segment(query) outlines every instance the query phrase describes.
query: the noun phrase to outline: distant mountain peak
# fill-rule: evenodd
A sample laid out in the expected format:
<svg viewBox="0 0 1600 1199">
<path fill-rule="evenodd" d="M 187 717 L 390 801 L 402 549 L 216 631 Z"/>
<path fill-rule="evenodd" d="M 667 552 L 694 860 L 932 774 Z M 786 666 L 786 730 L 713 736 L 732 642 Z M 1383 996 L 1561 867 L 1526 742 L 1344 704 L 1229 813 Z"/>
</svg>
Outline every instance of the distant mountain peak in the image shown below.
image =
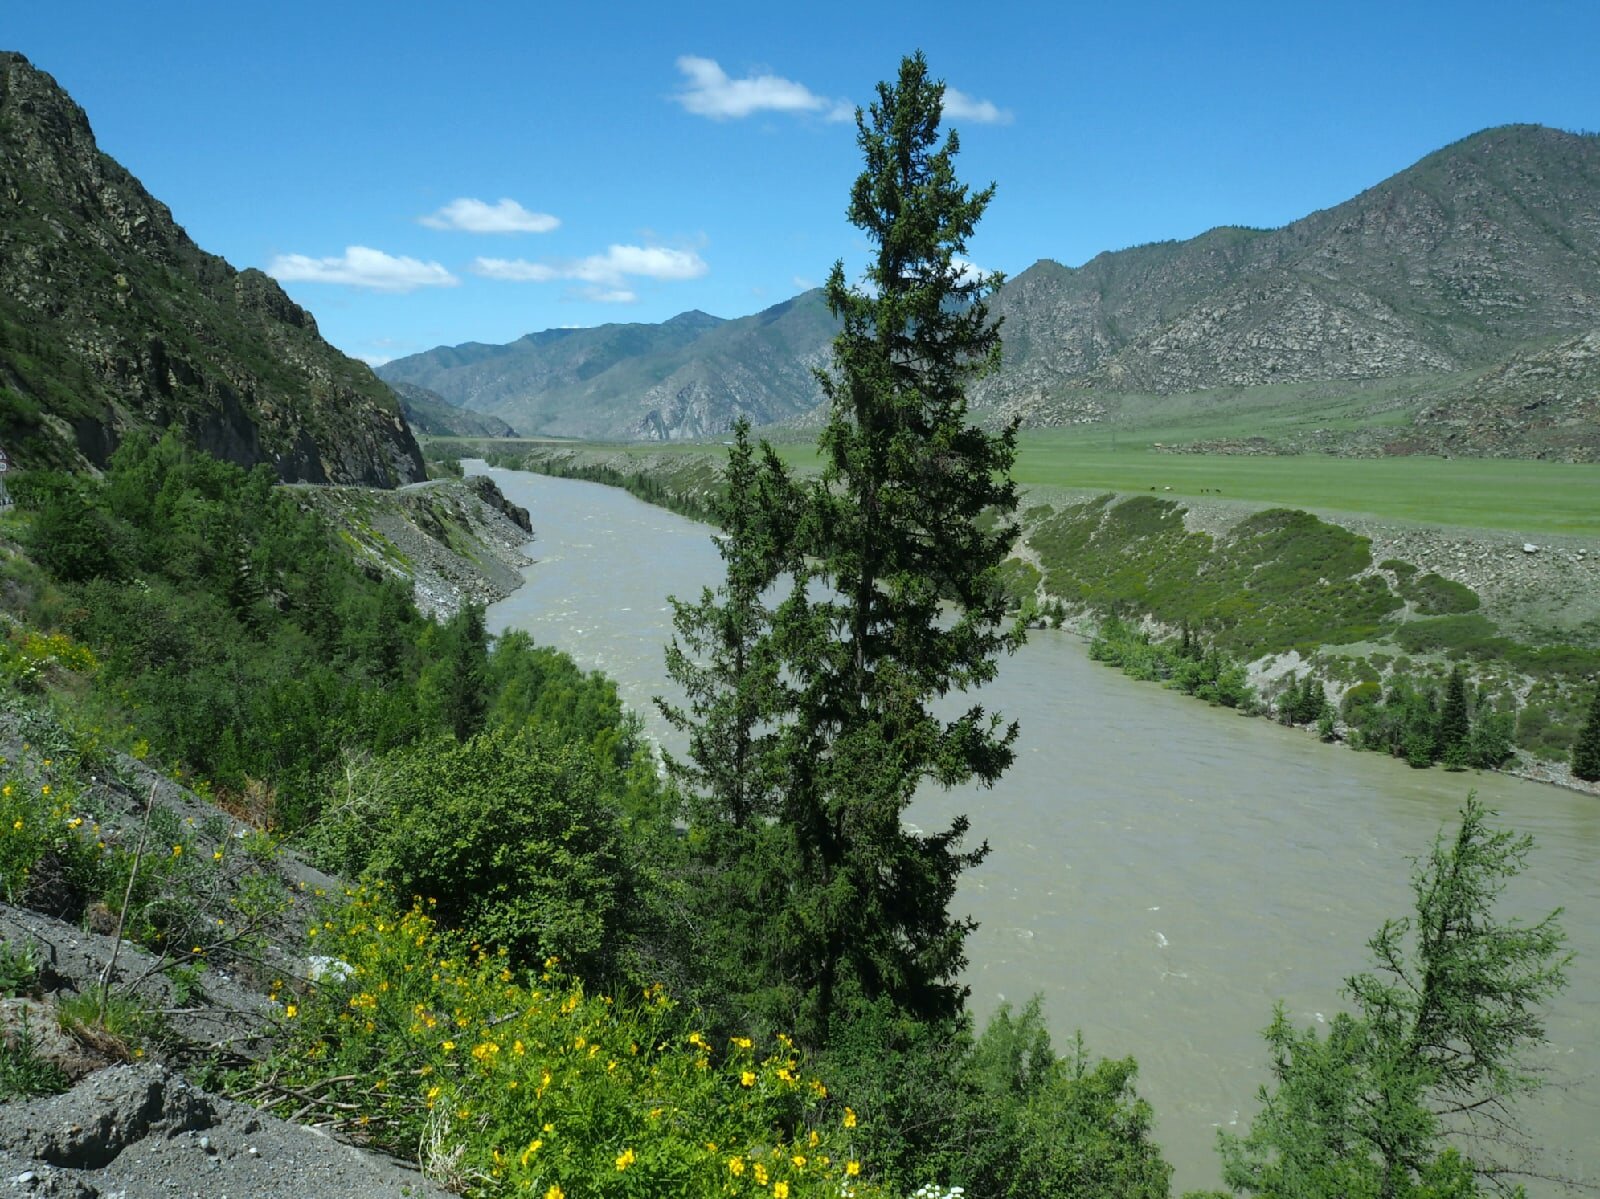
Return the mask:
<svg viewBox="0 0 1600 1199">
<path fill-rule="evenodd" d="M 704 329 L 713 328 L 725 323 L 723 319 L 704 312 L 698 309 L 692 309 L 676 315 L 663 322 L 664 326 L 675 327 L 688 327 Z"/>
</svg>

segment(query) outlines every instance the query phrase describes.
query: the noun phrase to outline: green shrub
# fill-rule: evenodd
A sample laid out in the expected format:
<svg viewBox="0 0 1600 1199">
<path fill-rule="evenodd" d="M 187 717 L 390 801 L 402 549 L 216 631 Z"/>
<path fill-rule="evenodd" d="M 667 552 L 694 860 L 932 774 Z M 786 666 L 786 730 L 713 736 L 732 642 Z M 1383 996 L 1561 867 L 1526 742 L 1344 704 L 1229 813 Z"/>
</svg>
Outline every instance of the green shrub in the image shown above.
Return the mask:
<svg viewBox="0 0 1600 1199">
<path fill-rule="evenodd" d="M 1131 1059 L 1091 1062 L 1080 1036 L 1067 1056 L 1055 1054 L 1036 998 L 1019 1013 L 1004 1005 L 975 1040 L 968 1020 L 932 1025 L 897 1019 L 884 1009 L 864 1009 L 839 1033 L 824 1062 L 824 1070 L 860 1113 L 865 1153 L 901 1195 L 929 1185 L 962 1187 L 968 1194 L 987 1196 L 1113 1195 L 1130 1199 L 1165 1199 L 1170 1171 L 1152 1140 L 1152 1112 L 1134 1090 L 1135 1065 Z"/>
<path fill-rule="evenodd" d="M 1381 702 L 1383 694 L 1382 686 L 1376 681 L 1369 680 L 1357 684 L 1346 691 L 1341 701 L 1340 715 L 1349 722 L 1358 710 L 1374 706 Z"/>
<path fill-rule="evenodd" d="M 384 764 L 380 792 L 366 804 L 332 814 L 321 841 L 325 864 L 351 877 L 362 874 L 385 881 L 400 894 L 437 897 L 437 918 L 479 942 L 505 948 L 519 966 L 556 955 L 586 977 L 610 976 L 618 965 L 635 917 L 636 871 L 624 844 L 620 812 L 601 786 L 595 763 L 585 748 L 562 744 L 533 728 L 517 731 L 497 728 L 461 743 L 446 739 L 398 751 Z"/>
<path fill-rule="evenodd" d="M 1400 596 L 1413 602 L 1418 613 L 1425 615 L 1446 615 L 1466 613 L 1476 610 L 1481 605 L 1477 593 L 1465 585 L 1429 572 L 1408 585 L 1401 585 Z"/>
</svg>

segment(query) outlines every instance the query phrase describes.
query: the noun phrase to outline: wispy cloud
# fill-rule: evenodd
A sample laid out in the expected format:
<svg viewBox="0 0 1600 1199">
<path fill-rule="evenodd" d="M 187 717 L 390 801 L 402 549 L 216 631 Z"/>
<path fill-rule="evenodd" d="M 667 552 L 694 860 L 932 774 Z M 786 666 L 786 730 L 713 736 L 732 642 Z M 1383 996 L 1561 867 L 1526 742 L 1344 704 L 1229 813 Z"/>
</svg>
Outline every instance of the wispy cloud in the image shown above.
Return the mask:
<svg viewBox="0 0 1600 1199">
<path fill-rule="evenodd" d="M 486 234 L 513 233 L 545 233 L 556 229 L 561 223 L 557 217 L 543 213 L 531 212 L 512 199 L 504 198 L 493 204 L 477 199 L 464 197 L 453 200 L 432 214 L 418 218 L 420 223 L 430 228 Z"/>
<path fill-rule="evenodd" d="M 340 284 L 383 292 L 405 293 L 425 287 L 456 286 L 460 281 L 440 264 L 403 256 L 397 257 L 365 246 L 349 246 L 341 257 L 315 258 L 299 254 L 276 255 L 266 267 L 266 273 L 282 282 L 311 282 Z"/>
<path fill-rule="evenodd" d="M 676 59 L 676 65 L 686 78 L 686 85 L 672 97 L 689 112 L 717 120 L 742 118 L 761 112 L 816 113 L 831 121 L 849 120 L 855 111 L 847 102 L 822 97 L 801 83 L 770 74 L 750 75 L 740 79 L 731 79 L 715 60 L 686 54 Z"/>
<path fill-rule="evenodd" d="M 709 270 L 708 264 L 694 251 L 653 246 L 647 247 L 613 244 L 603 253 L 578 259 L 538 261 L 478 257 L 471 266 L 473 272 L 484 277 L 517 282 L 547 282 L 557 280 L 574 280 L 592 285 L 581 295 L 602 302 L 631 302 L 638 297 L 625 286 L 628 276 L 661 280 L 685 280 L 704 276 Z"/>
<path fill-rule="evenodd" d="M 1009 124 L 1015 119 L 1010 111 L 999 107 L 989 100 L 976 98 L 949 86 L 944 89 L 943 106 L 943 117 L 947 120 L 958 120 L 976 123 Z"/>
</svg>

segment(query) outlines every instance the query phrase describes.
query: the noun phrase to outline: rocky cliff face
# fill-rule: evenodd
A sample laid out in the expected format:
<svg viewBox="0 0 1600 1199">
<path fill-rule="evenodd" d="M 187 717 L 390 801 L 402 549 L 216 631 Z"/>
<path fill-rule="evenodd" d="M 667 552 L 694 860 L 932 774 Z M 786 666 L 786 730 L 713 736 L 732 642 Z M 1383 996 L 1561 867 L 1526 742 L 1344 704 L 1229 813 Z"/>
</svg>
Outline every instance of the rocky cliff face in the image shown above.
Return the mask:
<svg viewBox="0 0 1600 1199">
<path fill-rule="evenodd" d="M 0 441 L 22 465 L 101 465 L 124 433 L 138 428 L 181 428 L 200 448 L 243 466 L 269 462 L 286 481 L 359 483 L 387 487 L 424 478 L 421 455 L 392 395 L 370 372 L 321 340 L 314 319 L 259 270 L 239 271 L 198 247 L 132 175 L 98 149 L 86 115 L 50 78 L 17 53 L 0 53 Z"/>
</svg>

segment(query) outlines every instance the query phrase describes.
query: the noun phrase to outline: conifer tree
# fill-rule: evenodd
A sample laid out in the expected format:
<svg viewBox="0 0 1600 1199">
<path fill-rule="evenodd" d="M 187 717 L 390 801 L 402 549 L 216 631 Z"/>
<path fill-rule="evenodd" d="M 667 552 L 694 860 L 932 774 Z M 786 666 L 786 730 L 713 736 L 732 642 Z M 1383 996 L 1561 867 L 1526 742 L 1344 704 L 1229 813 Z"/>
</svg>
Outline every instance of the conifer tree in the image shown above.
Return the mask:
<svg viewBox="0 0 1600 1199">
<path fill-rule="evenodd" d="M 1463 750 L 1470 731 L 1470 718 L 1463 666 L 1456 664 L 1448 678 L 1440 717 L 1438 739 L 1438 752 L 1447 759 Z"/>
<path fill-rule="evenodd" d="M 966 817 L 933 835 L 907 829 L 902 818 L 919 784 L 993 783 L 1011 762 L 1015 729 L 975 704 L 949 721 L 930 710 L 931 701 L 992 679 L 998 655 L 1021 642 L 1022 627 L 1006 622 L 998 569 L 1013 539 L 1015 427 L 993 434 L 967 422 L 966 383 L 997 364 L 1001 343 L 984 301 L 1000 277 L 981 275 L 961 257 L 994 187 L 970 193 L 953 172 L 959 142 L 953 130 L 939 143 L 943 89 L 919 53 L 903 60 L 897 81 L 879 84 L 876 103 L 857 115 L 857 139 L 866 163 L 853 187 L 847 214 L 876 250 L 862 286 L 851 286 L 838 262 L 827 279 L 827 303 L 841 322 L 830 372 L 818 372 L 831 412 L 820 441 L 823 477 L 810 489 L 798 533 L 806 564 L 774 617 L 795 710 L 778 750 L 783 782 L 779 819 L 793 851 L 779 899 L 776 974 L 798 1005 L 801 1029 L 811 1040 L 825 1041 L 834 1013 L 847 996 L 887 1003 L 923 1019 L 959 1012 L 965 992 L 956 981 L 971 923 L 948 914 L 957 878 L 987 850 L 962 851 Z"/>
<path fill-rule="evenodd" d="M 657 698 L 657 705 L 670 724 L 689 735 L 688 762 L 667 759 L 672 772 L 692 793 L 690 822 L 713 839 L 721 829 L 743 830 L 776 814 L 771 756 L 779 723 L 788 707 L 777 669 L 778 657 L 770 637 L 772 614 L 762 597 L 785 567 L 793 564 L 795 522 L 800 495 L 769 445 L 751 446 L 749 422 L 742 418 L 736 423 L 725 474 L 726 491 L 712 505 L 711 515 L 722 531 L 716 542 L 725 565 L 725 582 L 714 592 L 707 587 L 695 604 L 673 598 L 675 638 L 666 651 L 668 673 L 686 693 L 686 707 Z"/>
<path fill-rule="evenodd" d="M 1359 1011 L 1336 1015 L 1326 1035 L 1294 1029 L 1280 1007 L 1266 1035 L 1272 1050 L 1274 1086 L 1261 1089 L 1262 1109 L 1243 1138 L 1224 1133 L 1219 1140 L 1227 1185 L 1250 1195 L 1312 1199 L 1465 1199 L 1480 1194 L 1479 1178 L 1504 1185 L 1536 1158 L 1517 1120 L 1516 1100 L 1538 1089 L 1542 1079 L 1526 1059 L 1545 1038 L 1541 1006 L 1565 985 L 1569 960 L 1558 910 L 1531 924 L 1497 916 L 1493 906 L 1508 880 L 1523 871 L 1533 840 L 1488 826 L 1489 813 L 1470 795 L 1453 838 L 1441 835 L 1413 873 L 1414 917 L 1387 921 L 1369 942 L 1376 969 L 1348 979 L 1345 989 Z"/>
<path fill-rule="evenodd" d="M 1600 781 L 1600 684 L 1597 683 L 1586 722 L 1573 747 L 1571 761 L 1573 774 L 1578 778 L 1587 781 Z"/>
</svg>

